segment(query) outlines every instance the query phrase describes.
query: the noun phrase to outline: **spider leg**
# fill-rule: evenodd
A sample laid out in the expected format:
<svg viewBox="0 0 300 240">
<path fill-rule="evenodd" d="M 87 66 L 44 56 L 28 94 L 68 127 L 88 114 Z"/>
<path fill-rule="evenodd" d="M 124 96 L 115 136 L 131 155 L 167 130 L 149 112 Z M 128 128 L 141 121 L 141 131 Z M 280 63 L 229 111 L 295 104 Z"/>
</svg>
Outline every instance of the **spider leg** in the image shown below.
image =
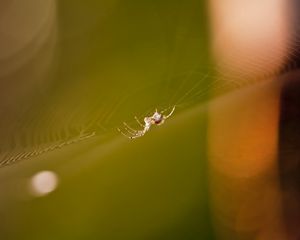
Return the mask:
<svg viewBox="0 0 300 240">
<path fill-rule="evenodd" d="M 134 132 L 126 127 L 124 125 L 124 129 L 131 135 L 136 135 L 136 132 Z"/>
<path fill-rule="evenodd" d="M 167 107 L 169 108 L 166 108 L 159 112 L 164 113 L 170 109 L 172 107 Z M 176 105 L 174 105 L 172 109 L 175 108 Z"/>
<path fill-rule="evenodd" d="M 170 109 L 172 107 L 167 107 L 169 108 L 166 108 L 159 112 L 164 113 Z"/>
<path fill-rule="evenodd" d="M 124 131 L 125 129 L 127 133 L 125 133 L 119 128 L 116 129 L 124 136 L 130 139 L 138 138 L 144 136 L 144 135 L 149 129 L 151 125 L 143 125 L 135 115 L 135 119 L 142 128 L 143 126 L 143 129 L 142 130 L 138 130 L 134 129 L 125 122 L 123 122 L 124 127 Z M 146 121 L 145 124 L 147 124 Z"/>
<path fill-rule="evenodd" d="M 137 130 L 136 130 L 131 127 L 125 122 L 123 122 L 124 125 L 126 130 L 129 132 L 133 133 L 134 134 L 135 134 L 139 131 Z"/>
<path fill-rule="evenodd" d="M 175 111 L 175 107 L 177 106 L 174 106 L 171 111 L 167 116 L 164 116 L 164 119 L 166 119 L 170 117 L 173 113 Z"/>
<path fill-rule="evenodd" d="M 121 129 L 119 128 L 116 129 L 124 136 L 130 139 L 132 139 L 135 135 L 130 136 L 121 131 Z M 128 133 L 130 134 L 129 131 Z"/>
<path fill-rule="evenodd" d="M 145 127 L 139 120 L 135 115 L 135 119 L 141 127 L 145 128 Z"/>
</svg>

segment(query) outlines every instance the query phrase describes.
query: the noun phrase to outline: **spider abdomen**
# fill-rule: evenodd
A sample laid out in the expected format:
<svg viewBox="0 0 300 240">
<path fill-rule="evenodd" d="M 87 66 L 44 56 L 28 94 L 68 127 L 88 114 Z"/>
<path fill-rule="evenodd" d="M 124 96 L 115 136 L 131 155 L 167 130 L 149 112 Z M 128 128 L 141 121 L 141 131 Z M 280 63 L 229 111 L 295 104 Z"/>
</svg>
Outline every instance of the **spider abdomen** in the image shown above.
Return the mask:
<svg viewBox="0 0 300 240">
<path fill-rule="evenodd" d="M 158 118 L 160 119 L 154 119 L 154 123 L 157 125 L 161 124 L 163 120 L 163 118 Z"/>
</svg>

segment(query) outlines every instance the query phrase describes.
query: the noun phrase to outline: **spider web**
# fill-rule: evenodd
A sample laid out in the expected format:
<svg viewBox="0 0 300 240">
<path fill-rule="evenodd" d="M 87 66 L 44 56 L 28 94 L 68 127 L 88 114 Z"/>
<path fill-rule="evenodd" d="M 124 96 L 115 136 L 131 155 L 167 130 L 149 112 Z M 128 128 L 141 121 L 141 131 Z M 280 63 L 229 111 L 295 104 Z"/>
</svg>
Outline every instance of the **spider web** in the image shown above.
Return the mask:
<svg viewBox="0 0 300 240">
<path fill-rule="evenodd" d="M 136 128 L 135 115 L 140 119 L 152 114 L 156 108 L 160 111 L 176 106 L 176 114 L 196 105 L 207 103 L 217 96 L 251 85 L 290 71 L 298 67 L 296 59 L 298 55 L 300 40 L 298 28 L 292 37 L 285 66 L 275 71 L 263 70 L 261 75 L 250 78 L 237 68 L 234 73 L 221 72 L 213 63 L 210 51 L 210 41 L 208 27 L 207 11 L 203 3 L 191 0 L 184 3 L 178 1 L 170 4 L 162 3 L 153 3 L 145 6 L 141 2 L 129 7 L 122 3 L 106 6 L 109 13 L 100 17 L 96 12 L 103 6 L 99 3 L 95 4 L 94 14 L 90 13 L 91 9 L 81 9 L 83 16 L 88 16 L 85 20 L 75 27 L 73 22 L 78 20 L 74 12 L 70 12 L 64 2 L 59 6 L 63 16 L 57 19 L 60 30 L 57 37 L 62 40 L 56 44 L 58 54 L 51 61 L 49 71 L 39 77 L 44 81 L 41 85 L 31 84 L 27 87 L 31 93 L 17 100 L 19 106 L 2 107 L 1 111 L 6 117 L 0 121 L 1 135 L 1 143 L 0 166 L 7 166 L 19 161 L 31 159 L 45 153 L 64 148 L 70 145 L 96 137 L 116 138 L 120 136 L 116 130 L 124 121 Z M 18 94 L 18 87 L 15 87 L 11 95 L 11 102 Z M 258 59 L 251 65 L 258 65 L 265 59 Z M 14 75 L 2 79 L 14 78 Z M 28 64 L 35 65 L 34 60 Z M 30 76 L 22 78 L 27 81 Z M 25 68 L 19 71 L 29 71 Z"/>
</svg>

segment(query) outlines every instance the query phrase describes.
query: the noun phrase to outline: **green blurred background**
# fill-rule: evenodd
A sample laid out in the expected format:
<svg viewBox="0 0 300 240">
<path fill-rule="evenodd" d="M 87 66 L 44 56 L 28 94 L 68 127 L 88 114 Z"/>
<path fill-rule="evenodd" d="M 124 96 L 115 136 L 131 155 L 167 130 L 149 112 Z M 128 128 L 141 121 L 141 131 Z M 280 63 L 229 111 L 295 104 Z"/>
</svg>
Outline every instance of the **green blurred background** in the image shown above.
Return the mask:
<svg viewBox="0 0 300 240">
<path fill-rule="evenodd" d="M 2 163 L 9 165 L 0 170 L 0 239 L 106 239 L 152 239 L 171 240 L 213 239 L 209 207 L 206 150 L 206 107 L 203 103 L 207 95 L 200 90 L 207 86 L 206 73 L 211 71 L 207 7 L 205 1 L 187 0 L 119 1 L 115 0 L 99 1 L 92 0 L 82 1 L 75 0 L 45 1 L 29 0 L 25 5 L 20 1 L 4 1 L 7 20 L 7 29 L 12 29 L 7 42 L 0 42 L 8 52 L 8 56 L 1 55 L 1 112 L 4 117 L 0 120 L 1 128 Z M 156 107 L 160 110 L 172 107 L 177 104 L 176 112 L 163 126 L 155 127 L 143 137 L 131 142 L 115 130 L 125 121 L 133 127 L 138 128 L 133 116 L 142 118 L 153 113 Z M 59 181 L 56 191 L 38 199 L 30 194 L 28 185 L 33 174 L 43 170 L 51 170 L 57 174 Z M 20 153 L 37 151 L 37 149 L 49 149 L 41 155 L 16 158 Z M 96 136 L 77 142 L 73 141 L 79 134 L 92 134 Z M 8 46 L 14 46 L 20 48 L 15 54 Z M 68 142 L 62 148 L 56 146 Z"/>
</svg>

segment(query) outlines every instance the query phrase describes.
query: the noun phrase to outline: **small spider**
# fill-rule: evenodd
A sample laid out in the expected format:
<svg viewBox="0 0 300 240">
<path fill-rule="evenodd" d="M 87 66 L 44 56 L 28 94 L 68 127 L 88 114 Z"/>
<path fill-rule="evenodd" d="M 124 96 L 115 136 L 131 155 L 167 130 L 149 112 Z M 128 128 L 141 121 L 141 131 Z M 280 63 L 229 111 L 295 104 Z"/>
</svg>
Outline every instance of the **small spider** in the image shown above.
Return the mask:
<svg viewBox="0 0 300 240">
<path fill-rule="evenodd" d="M 169 118 L 173 113 L 175 109 L 175 105 L 167 116 L 162 114 L 167 110 L 161 111 L 163 112 L 158 112 L 156 108 L 156 110 L 152 116 L 144 118 L 144 123 L 146 124 L 142 124 L 136 116 L 135 119 L 140 126 L 144 128 L 141 130 L 136 130 L 129 126 L 127 123 L 123 122 L 124 126 L 124 128 L 127 132 L 126 134 L 124 133 L 118 128 L 117 129 L 121 134 L 130 139 L 141 137 L 148 131 L 152 125 L 159 125 L 163 124 L 165 120 Z"/>
</svg>

